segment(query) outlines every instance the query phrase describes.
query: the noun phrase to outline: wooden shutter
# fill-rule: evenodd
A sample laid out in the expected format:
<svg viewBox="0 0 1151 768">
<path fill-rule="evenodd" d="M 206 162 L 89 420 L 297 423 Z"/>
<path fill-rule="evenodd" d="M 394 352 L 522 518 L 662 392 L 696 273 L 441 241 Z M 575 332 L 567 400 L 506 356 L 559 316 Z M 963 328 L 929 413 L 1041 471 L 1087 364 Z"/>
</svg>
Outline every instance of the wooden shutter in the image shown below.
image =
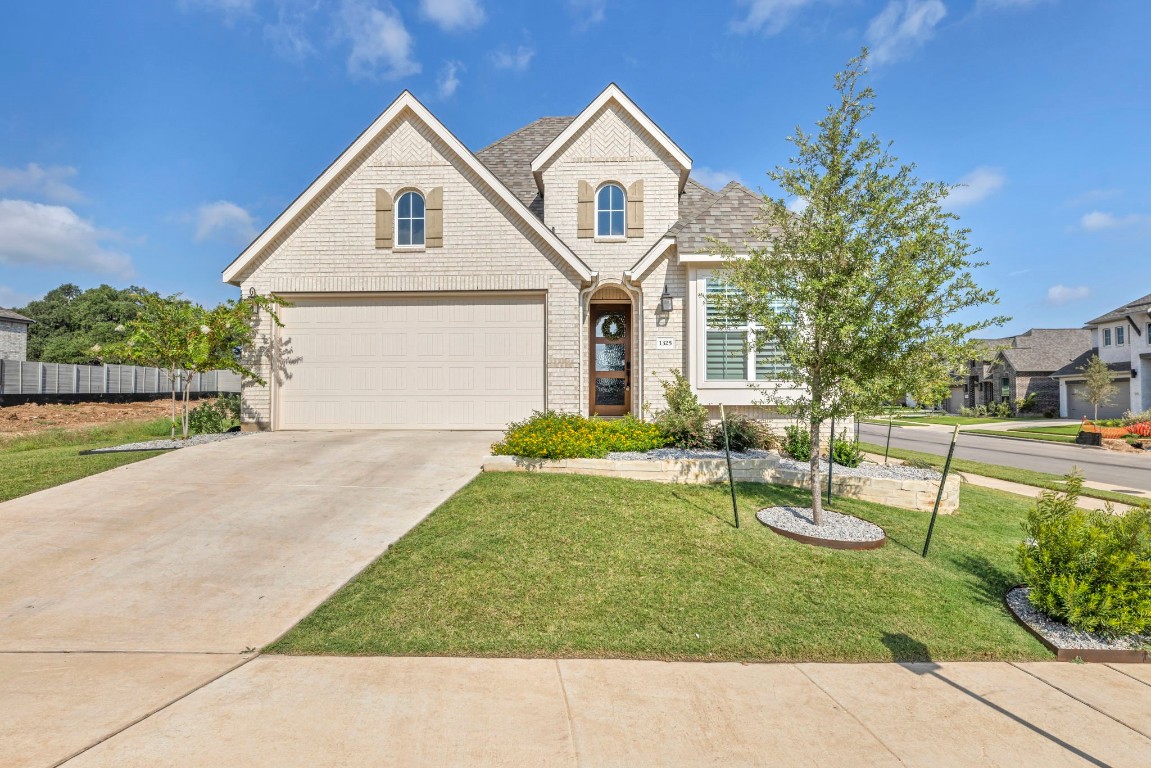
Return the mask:
<svg viewBox="0 0 1151 768">
<path fill-rule="evenodd" d="M 580 180 L 578 184 L 577 225 L 577 238 L 590 238 L 594 236 L 594 220 L 595 216 L 594 203 L 594 192 L 592 183 Z"/>
<path fill-rule="evenodd" d="M 393 203 L 391 195 L 385 189 L 376 189 L 375 240 L 376 248 L 385 248 L 389 249 L 393 247 Z"/>
<path fill-rule="evenodd" d="M 428 192 L 425 202 L 426 230 L 425 248 L 443 248 L 443 187 L 435 187 Z"/>
<path fill-rule="evenodd" d="M 643 237 L 644 233 L 644 181 L 642 179 L 636 181 L 628 187 L 627 216 L 627 238 Z"/>
</svg>

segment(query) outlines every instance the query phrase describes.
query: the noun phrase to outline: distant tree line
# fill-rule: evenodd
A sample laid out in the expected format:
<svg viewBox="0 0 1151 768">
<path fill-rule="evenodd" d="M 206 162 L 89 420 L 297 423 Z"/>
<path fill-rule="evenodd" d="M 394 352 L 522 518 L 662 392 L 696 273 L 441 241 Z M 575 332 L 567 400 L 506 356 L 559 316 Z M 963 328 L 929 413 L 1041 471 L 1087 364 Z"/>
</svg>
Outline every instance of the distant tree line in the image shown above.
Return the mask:
<svg viewBox="0 0 1151 768">
<path fill-rule="evenodd" d="M 107 349 L 123 337 L 123 327 L 137 318 L 140 305 L 137 296 L 158 296 L 154 292 L 135 286 L 119 289 L 106 285 L 83 290 L 73 283 L 66 283 L 50 291 L 42 298 L 14 310 L 36 322 L 29 327 L 27 354 L 29 361 L 80 364 L 120 363 L 125 361 L 100 354 L 98 350 Z"/>
</svg>

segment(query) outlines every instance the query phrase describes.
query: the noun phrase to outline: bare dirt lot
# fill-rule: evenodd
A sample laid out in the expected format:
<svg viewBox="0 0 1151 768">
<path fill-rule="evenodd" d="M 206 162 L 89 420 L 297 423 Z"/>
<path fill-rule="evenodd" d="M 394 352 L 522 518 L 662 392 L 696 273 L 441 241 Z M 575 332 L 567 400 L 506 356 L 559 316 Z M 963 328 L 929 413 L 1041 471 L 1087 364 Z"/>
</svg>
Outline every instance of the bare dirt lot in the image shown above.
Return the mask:
<svg viewBox="0 0 1151 768">
<path fill-rule="evenodd" d="M 169 399 L 122 403 L 108 403 L 96 402 L 61 404 L 25 404 L 0 407 L 0 435 L 29 434 L 51 429 L 76 429 L 114 423 L 138 421 L 148 421 L 170 416 L 171 406 Z"/>
</svg>

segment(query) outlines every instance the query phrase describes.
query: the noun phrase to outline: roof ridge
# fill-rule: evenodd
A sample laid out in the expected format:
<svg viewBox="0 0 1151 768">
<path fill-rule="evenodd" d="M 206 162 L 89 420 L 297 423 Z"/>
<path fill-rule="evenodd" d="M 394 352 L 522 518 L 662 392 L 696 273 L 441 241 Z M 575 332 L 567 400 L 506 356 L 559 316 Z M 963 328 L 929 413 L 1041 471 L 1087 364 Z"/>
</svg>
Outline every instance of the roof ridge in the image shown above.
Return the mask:
<svg viewBox="0 0 1151 768">
<path fill-rule="evenodd" d="M 533 126 L 546 120 L 574 120 L 576 116 L 540 116 L 510 133 L 496 140 L 476 151 L 475 154 L 486 151 L 504 142 L 517 136 Z"/>
</svg>

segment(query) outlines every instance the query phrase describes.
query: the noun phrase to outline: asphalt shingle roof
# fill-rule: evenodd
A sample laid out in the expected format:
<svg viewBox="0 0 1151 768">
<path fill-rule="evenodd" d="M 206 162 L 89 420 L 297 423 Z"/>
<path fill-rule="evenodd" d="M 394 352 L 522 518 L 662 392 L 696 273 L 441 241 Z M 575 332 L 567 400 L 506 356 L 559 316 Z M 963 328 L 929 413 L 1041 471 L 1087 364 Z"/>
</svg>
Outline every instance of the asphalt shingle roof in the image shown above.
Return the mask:
<svg viewBox="0 0 1151 768">
<path fill-rule="evenodd" d="M 1091 348 L 1091 331 L 1084 329 L 1032 329 L 1024 333 L 1004 340 L 1006 348 L 1002 349 L 1001 353 L 1005 360 L 1018 372 L 1022 371 L 1048 373 L 1062 368 Z"/>
<path fill-rule="evenodd" d="M 34 322 L 33 320 L 13 311 L 1 308 L 0 309 L 0 320 L 4 320 L 12 322 L 21 322 L 30 324 Z"/>
<path fill-rule="evenodd" d="M 546 117 L 540 118 L 480 150 L 476 154 L 477 158 L 503 182 L 515 196 L 542 220 L 543 216 L 543 200 L 531 171 L 531 162 L 576 118 L 570 117 Z"/>
<path fill-rule="evenodd" d="M 1151 294 L 1148 294 L 1092 320 L 1088 321 L 1088 324 L 1097 324 L 1110 322 L 1124 319 L 1127 315 L 1139 312 L 1144 312 L 1151 313 Z"/>
<path fill-rule="evenodd" d="M 1051 378 L 1058 378 L 1082 375 L 1082 371 L 1085 366 L 1092 356 L 1097 354 L 1097 348 L 1092 348 L 1083 352 L 1070 362 L 1052 373 Z M 1114 363 L 1108 363 L 1108 367 L 1113 371 L 1117 373 L 1125 373 L 1131 370 L 1130 362 L 1116 362 Z"/>
<path fill-rule="evenodd" d="M 717 193 L 715 197 L 683 215 L 683 206 L 681 202 L 681 218 L 667 233 L 676 237 L 679 253 L 697 253 L 706 252 L 715 245 L 708 238 L 714 238 L 740 252 L 752 247 L 762 246 L 763 242 L 750 239 L 750 231 L 758 225 L 763 202 L 761 197 L 738 182 L 732 181 Z"/>
</svg>

